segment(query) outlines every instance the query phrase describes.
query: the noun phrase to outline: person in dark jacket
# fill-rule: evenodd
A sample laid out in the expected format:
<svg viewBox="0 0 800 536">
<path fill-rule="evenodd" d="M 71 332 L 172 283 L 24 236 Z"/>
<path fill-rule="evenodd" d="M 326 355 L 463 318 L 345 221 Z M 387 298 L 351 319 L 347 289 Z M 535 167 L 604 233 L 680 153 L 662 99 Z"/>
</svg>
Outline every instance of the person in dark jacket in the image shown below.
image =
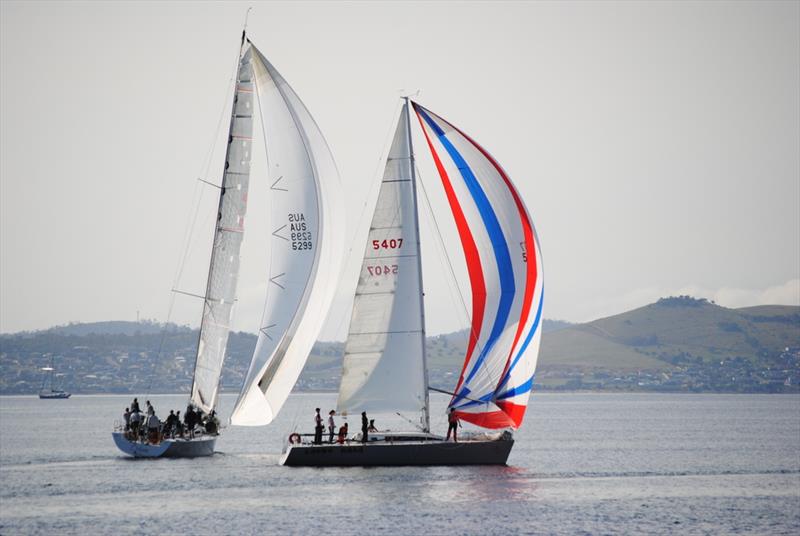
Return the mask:
<svg viewBox="0 0 800 536">
<path fill-rule="evenodd" d="M 369 421 L 366 412 L 362 412 L 361 416 L 362 418 L 362 443 L 366 443 L 368 441 Z"/>
<path fill-rule="evenodd" d="M 450 438 L 450 435 L 452 431 L 454 442 L 458 443 L 457 436 L 457 429 L 460 425 L 460 420 L 455 412 L 455 408 L 451 408 L 448 417 L 448 421 L 449 425 L 446 440 L 447 442 Z"/>
<path fill-rule="evenodd" d="M 164 425 L 164 435 L 174 438 L 177 426 L 177 418 L 174 412 L 174 410 L 170 410 L 170 413 L 166 419 Z"/>
<path fill-rule="evenodd" d="M 188 433 L 190 438 L 194 438 L 194 429 L 197 422 L 197 415 L 191 405 L 188 405 L 184 417 L 184 421 Z"/>
<path fill-rule="evenodd" d="M 315 408 L 315 414 L 314 419 L 315 427 L 314 444 L 318 445 L 322 443 L 323 423 L 323 420 L 320 413 L 320 408 Z"/>
</svg>

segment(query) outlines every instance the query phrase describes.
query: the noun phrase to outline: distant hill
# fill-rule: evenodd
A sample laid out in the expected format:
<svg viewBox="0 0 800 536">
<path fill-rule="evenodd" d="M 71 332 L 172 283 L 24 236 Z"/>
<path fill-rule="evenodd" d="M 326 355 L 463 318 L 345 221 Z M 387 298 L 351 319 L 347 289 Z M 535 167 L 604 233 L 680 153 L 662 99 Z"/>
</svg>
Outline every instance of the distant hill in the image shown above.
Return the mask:
<svg viewBox="0 0 800 536">
<path fill-rule="evenodd" d="M 800 306 L 763 306 L 738 309 L 729 309 L 704 300 L 684 296 L 664 298 L 655 303 L 617 315 L 566 328 L 543 338 L 540 360 L 541 366 L 572 365 L 592 368 L 627 369 L 666 369 L 670 366 L 690 359 L 708 361 L 741 357 L 753 361 L 769 357 L 789 346 L 800 346 Z"/>
<path fill-rule="evenodd" d="M 106 321 L 102 322 L 82 323 L 72 323 L 62 326 L 57 326 L 43 331 L 47 332 L 68 335 L 83 336 L 92 334 L 103 335 L 112 335 L 116 334 L 132 336 L 138 334 L 160 334 L 164 328 L 171 332 L 180 332 L 187 333 L 193 331 L 191 327 L 172 324 L 166 325 L 155 322 L 149 321 L 134 322 L 128 321 Z"/>
<path fill-rule="evenodd" d="M 536 379 L 540 388 L 567 389 L 628 389 L 735 392 L 797 392 L 800 379 L 800 306 L 764 306 L 729 309 L 703 299 L 679 296 L 663 298 L 655 303 L 617 315 L 566 328 L 543 337 Z"/>
<path fill-rule="evenodd" d="M 655 303 L 628 312 L 582 324 L 546 319 L 543 323 L 543 339 L 535 382 L 537 389 L 572 389 L 749 392 L 797 392 L 800 381 L 800 306 L 762 306 L 731 310 L 703 300 L 684 296 L 664 298 Z M 197 330 L 182 326 L 142 322 L 111 321 L 61 326 L 42 331 L 0 335 L 0 394 L 35 393 L 41 380 L 40 368 L 49 365 L 52 356 L 62 381 L 61 387 L 76 393 L 188 392 L 198 338 Z M 430 385 L 446 389 L 454 388 L 462 365 L 468 334 L 467 330 L 429 337 L 426 343 Z M 344 343 L 317 341 L 295 388 L 299 390 L 336 390 L 339 384 Z M 257 339 L 254 334 L 231 332 L 221 383 L 224 391 L 238 391 L 244 380 Z"/>
</svg>

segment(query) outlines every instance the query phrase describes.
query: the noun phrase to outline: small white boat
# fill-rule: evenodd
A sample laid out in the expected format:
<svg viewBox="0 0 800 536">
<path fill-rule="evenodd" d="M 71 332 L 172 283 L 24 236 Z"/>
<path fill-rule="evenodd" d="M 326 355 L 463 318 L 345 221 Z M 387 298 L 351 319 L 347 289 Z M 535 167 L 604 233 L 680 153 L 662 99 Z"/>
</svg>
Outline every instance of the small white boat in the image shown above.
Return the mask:
<svg viewBox="0 0 800 536">
<path fill-rule="evenodd" d="M 55 376 L 54 357 L 51 355 L 51 366 L 42 368 L 43 375 L 42 384 L 38 395 L 40 399 L 70 399 L 71 393 L 55 388 Z"/>
</svg>

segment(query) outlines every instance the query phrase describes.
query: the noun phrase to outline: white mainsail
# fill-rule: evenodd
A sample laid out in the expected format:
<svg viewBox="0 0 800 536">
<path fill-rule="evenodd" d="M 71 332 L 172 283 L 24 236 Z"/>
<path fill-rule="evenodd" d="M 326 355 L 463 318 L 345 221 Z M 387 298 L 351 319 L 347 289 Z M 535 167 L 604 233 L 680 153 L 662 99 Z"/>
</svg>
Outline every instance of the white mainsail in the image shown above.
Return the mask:
<svg viewBox="0 0 800 536">
<path fill-rule="evenodd" d="M 208 414 L 216 405 L 220 377 L 228 339 L 233 306 L 235 302 L 240 260 L 239 256 L 243 237 L 250 169 L 253 106 L 251 54 L 249 47 L 243 47 L 240 57 L 222 182 L 206 292 L 190 402 Z"/>
<path fill-rule="evenodd" d="M 334 296 L 339 277 L 343 251 L 343 222 L 338 211 L 339 177 L 332 155 L 318 127 L 300 99 L 279 73 L 254 46 L 250 44 L 256 92 L 267 149 L 270 187 L 270 244 L 267 295 L 257 343 L 247 376 L 231 417 L 233 425 L 264 425 L 271 422 L 282 406 L 295 383 L 316 340 Z"/>
<path fill-rule="evenodd" d="M 406 102 L 401 113 L 387 161 L 368 237 L 356 292 L 344 356 L 342 376 L 337 407 L 339 412 L 420 412 L 422 427 L 428 429 L 427 404 L 428 400 L 427 375 L 425 364 L 425 334 L 419 237 L 413 157 L 411 149 L 408 107 Z"/>
</svg>

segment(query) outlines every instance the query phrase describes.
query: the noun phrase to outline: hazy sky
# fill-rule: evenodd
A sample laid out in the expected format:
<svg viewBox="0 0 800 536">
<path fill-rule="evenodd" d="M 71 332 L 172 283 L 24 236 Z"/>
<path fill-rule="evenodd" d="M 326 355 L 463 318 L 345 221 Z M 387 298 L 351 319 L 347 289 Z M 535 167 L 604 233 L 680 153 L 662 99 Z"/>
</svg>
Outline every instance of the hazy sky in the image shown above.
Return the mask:
<svg viewBox="0 0 800 536">
<path fill-rule="evenodd" d="M 324 339 L 344 332 L 370 211 L 362 212 L 372 202 L 401 89 L 422 91 L 417 100 L 470 134 L 499 160 L 520 189 L 538 230 L 545 262 L 545 317 L 584 321 L 643 305 L 664 295 L 690 293 L 734 307 L 767 303 L 800 304 L 800 2 L 375 3 L 131 3 L 1 2 L 0 71 L 0 332 L 42 328 L 73 321 L 146 318 L 165 319 L 189 215 L 199 195 L 201 211 L 181 288 L 202 294 L 216 191 L 197 185 L 199 175 L 218 183 L 223 155 L 218 149 L 206 163 L 222 110 L 228 113 L 231 80 L 244 13 L 252 5 L 248 34 L 305 101 L 327 138 L 337 160 L 348 199 L 348 242 L 357 237 Z M 263 303 L 265 223 L 257 185 L 250 203 L 236 328 L 255 332 Z M 458 315 L 423 214 L 424 261 L 429 333 L 458 329 L 466 320 Z M 448 215 L 426 147 L 417 144 L 420 172 L 437 214 Z M 192 298 L 180 298 L 172 312 L 175 322 L 198 324 L 201 305 Z M 457 235 L 443 222 L 444 240 L 457 256 Z M 255 157 L 253 183 L 257 183 L 264 166 Z"/>
</svg>

